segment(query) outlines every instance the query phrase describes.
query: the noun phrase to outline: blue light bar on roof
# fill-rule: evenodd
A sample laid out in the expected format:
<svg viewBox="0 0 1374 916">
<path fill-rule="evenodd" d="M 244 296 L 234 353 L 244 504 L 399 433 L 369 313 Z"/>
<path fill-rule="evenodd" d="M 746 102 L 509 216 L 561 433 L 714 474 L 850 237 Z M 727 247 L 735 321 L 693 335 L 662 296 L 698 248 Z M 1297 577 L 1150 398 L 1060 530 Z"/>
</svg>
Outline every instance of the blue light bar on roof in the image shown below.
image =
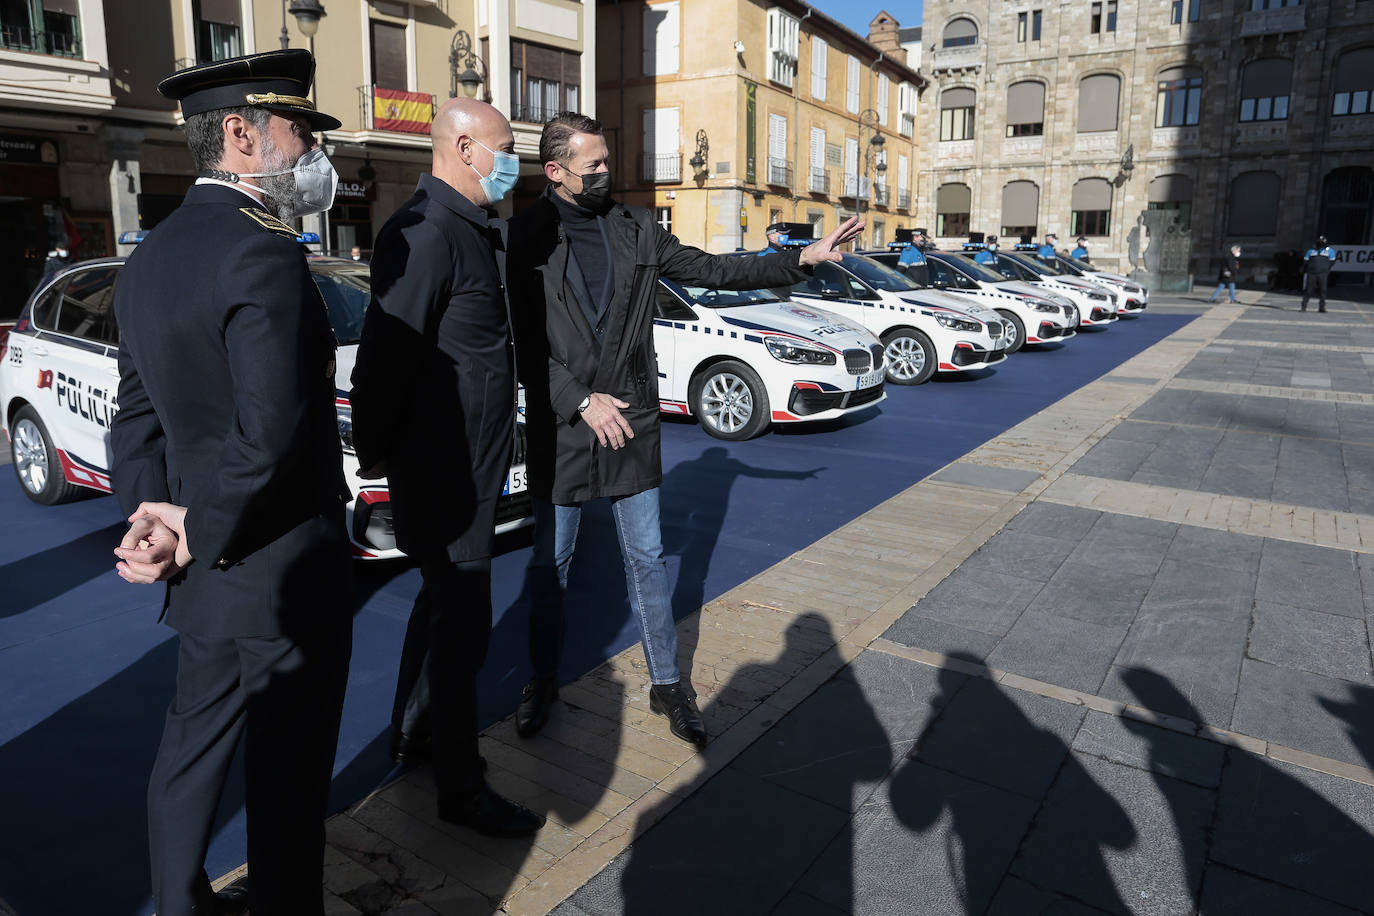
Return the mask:
<svg viewBox="0 0 1374 916">
<path fill-rule="evenodd" d="M 149 234 L 149 230 L 140 230 L 136 231 L 128 231 L 121 233 L 118 240 L 118 244 L 125 245 L 135 245 L 145 240 Z"/>
<path fill-rule="evenodd" d="M 296 239 L 299 243 L 306 244 L 320 244 L 320 237 L 318 233 L 310 232 L 298 234 Z"/>
</svg>

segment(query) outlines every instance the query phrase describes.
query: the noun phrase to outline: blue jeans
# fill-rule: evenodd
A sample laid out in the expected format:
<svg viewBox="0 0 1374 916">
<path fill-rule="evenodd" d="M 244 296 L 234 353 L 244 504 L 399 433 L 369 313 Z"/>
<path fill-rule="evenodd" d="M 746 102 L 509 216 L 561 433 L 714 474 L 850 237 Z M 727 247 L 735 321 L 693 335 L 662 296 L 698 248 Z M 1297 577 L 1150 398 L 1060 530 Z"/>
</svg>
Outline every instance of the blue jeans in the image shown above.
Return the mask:
<svg viewBox="0 0 1374 916">
<path fill-rule="evenodd" d="M 681 679 L 677 661 L 677 639 L 661 535 L 658 487 L 630 496 L 615 498 L 611 501 L 624 567 L 630 604 L 639 621 L 643 646 L 652 684 L 672 684 Z M 532 663 L 536 677 L 557 677 L 564 632 L 564 606 L 569 572 L 580 523 L 581 505 L 564 506 L 534 499 L 535 532 L 533 553 L 527 572 L 531 603 L 529 640 Z"/>
<path fill-rule="evenodd" d="M 1208 301 L 1214 302 L 1223 289 L 1229 287 L 1229 295 L 1231 303 L 1236 301 L 1235 290 L 1235 284 L 1233 280 L 1228 282 L 1219 282 L 1214 292 Z"/>
</svg>

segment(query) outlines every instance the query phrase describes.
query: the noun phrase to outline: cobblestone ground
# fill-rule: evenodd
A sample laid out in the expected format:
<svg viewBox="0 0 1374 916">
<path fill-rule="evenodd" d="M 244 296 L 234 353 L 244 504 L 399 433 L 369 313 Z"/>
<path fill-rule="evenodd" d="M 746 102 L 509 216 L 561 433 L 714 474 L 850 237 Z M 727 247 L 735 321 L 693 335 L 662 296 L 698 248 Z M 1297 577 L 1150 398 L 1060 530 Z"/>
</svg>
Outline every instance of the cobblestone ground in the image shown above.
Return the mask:
<svg viewBox="0 0 1374 916">
<path fill-rule="evenodd" d="M 330 821 L 327 883 L 331 913 L 691 914 L 976 913 L 1374 913 L 1374 891 L 1364 871 L 1374 859 L 1374 687 L 1370 646 L 1374 577 L 1374 307 L 1336 301 L 1327 315 L 1298 315 L 1294 297 L 1248 294 L 1240 307 L 1163 298 L 1150 308 L 1202 313 L 1173 336 L 713 602 L 679 628 L 714 742 L 701 755 L 668 738 L 649 710 L 641 650 L 627 650 L 566 689 L 547 732 L 525 742 L 503 721 L 482 738 L 494 786 L 549 814 L 549 825 L 530 841 L 489 841 L 435 819 L 430 774 L 416 769 Z"/>
</svg>

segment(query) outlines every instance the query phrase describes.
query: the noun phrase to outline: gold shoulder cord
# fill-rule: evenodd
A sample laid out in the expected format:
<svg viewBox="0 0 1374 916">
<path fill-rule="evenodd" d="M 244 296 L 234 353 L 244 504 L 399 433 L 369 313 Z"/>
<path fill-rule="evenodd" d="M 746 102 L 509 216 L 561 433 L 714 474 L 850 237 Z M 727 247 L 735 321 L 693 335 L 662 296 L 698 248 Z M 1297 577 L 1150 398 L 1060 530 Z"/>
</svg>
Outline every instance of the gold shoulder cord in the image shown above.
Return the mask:
<svg viewBox="0 0 1374 916">
<path fill-rule="evenodd" d="M 258 209 L 245 207 L 240 208 L 240 212 L 246 215 L 261 227 L 276 234 L 293 239 L 297 238 L 298 234 L 296 230 L 276 217 Z"/>
</svg>

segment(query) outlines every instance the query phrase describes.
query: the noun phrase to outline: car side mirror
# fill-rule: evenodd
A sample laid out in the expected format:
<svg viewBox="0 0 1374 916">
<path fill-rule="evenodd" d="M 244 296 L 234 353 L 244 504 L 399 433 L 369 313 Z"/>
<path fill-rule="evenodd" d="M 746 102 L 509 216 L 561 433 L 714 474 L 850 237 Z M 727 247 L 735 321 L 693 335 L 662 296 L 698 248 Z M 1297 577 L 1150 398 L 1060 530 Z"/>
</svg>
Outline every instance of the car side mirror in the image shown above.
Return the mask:
<svg viewBox="0 0 1374 916">
<path fill-rule="evenodd" d="M 830 298 L 840 298 L 843 294 L 843 290 L 838 284 L 828 283 L 821 286 L 821 295 Z"/>
</svg>

